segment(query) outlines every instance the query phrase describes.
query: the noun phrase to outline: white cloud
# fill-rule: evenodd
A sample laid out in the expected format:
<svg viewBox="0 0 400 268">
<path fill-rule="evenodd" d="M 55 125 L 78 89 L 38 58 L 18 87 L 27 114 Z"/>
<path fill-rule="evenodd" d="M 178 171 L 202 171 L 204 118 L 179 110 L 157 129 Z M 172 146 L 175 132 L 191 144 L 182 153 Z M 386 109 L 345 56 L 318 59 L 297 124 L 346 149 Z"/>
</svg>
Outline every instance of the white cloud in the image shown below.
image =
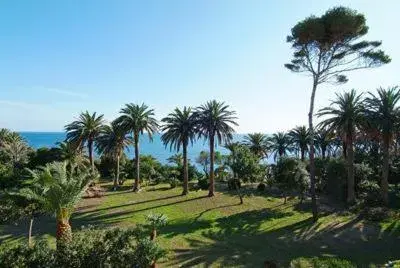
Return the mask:
<svg viewBox="0 0 400 268">
<path fill-rule="evenodd" d="M 56 93 L 61 95 L 73 97 L 77 97 L 83 99 L 89 98 L 88 97 L 88 95 L 84 93 L 80 93 L 68 90 L 59 89 L 55 88 L 47 88 L 46 90 L 49 92 Z"/>
<path fill-rule="evenodd" d="M 4 105 L 17 107 L 30 109 L 31 108 L 35 108 L 39 107 L 39 105 L 31 103 L 16 101 L 4 100 L 0 100 L 0 105 Z"/>
</svg>

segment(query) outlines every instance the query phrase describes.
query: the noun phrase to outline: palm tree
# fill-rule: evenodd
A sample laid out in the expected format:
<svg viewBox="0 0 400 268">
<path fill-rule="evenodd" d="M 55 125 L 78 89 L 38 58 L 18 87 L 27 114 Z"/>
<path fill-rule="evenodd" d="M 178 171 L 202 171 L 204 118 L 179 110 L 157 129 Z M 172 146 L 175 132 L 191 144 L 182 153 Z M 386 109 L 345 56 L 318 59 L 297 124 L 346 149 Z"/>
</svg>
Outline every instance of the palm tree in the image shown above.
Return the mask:
<svg viewBox="0 0 400 268">
<path fill-rule="evenodd" d="M 310 142 L 310 133 L 306 126 L 297 126 L 289 132 L 289 134 L 290 140 L 296 150 L 300 152 L 301 157 L 301 161 L 305 161 L 305 154 L 308 150 L 308 146 Z"/>
<path fill-rule="evenodd" d="M 210 182 L 209 191 L 209 197 L 214 196 L 215 187 L 214 182 L 214 168 L 215 152 L 214 150 L 216 145 L 215 141 L 220 144 L 229 142 L 232 138 L 232 134 L 235 132 L 232 126 L 237 126 L 235 112 L 229 110 L 229 106 L 223 102 L 219 102 L 215 100 L 212 100 L 203 105 L 197 107 L 195 113 L 195 117 L 197 122 L 199 137 L 203 137 L 209 141 L 210 153 L 210 169 L 209 178 Z"/>
<path fill-rule="evenodd" d="M 335 146 L 336 138 L 334 132 L 329 130 L 325 128 L 320 128 L 316 130 L 315 137 L 315 145 L 317 150 L 322 158 L 323 159 L 325 159 L 328 153 L 328 157 L 332 154 L 335 149 L 336 144 Z"/>
<path fill-rule="evenodd" d="M 39 202 L 45 209 L 47 211 L 56 215 L 57 227 L 56 237 L 58 248 L 65 243 L 70 243 L 72 239 L 72 229 L 69 221 L 75 206 L 80 200 L 87 187 L 88 184 L 91 179 L 88 172 L 69 171 L 66 162 L 53 162 L 38 170 L 30 171 L 32 179 L 32 186 L 24 189 L 19 192 L 27 198 Z"/>
<path fill-rule="evenodd" d="M 57 149 L 60 155 L 60 159 L 63 161 L 67 162 L 69 166 L 73 166 L 79 169 L 85 169 L 89 167 L 90 166 L 90 162 L 88 160 L 83 154 L 81 150 L 76 150 L 76 145 L 72 144 L 68 142 L 59 142 L 57 143 L 58 147 Z"/>
<path fill-rule="evenodd" d="M 23 140 L 23 139 L 19 134 L 19 133 L 11 131 L 10 130 L 5 128 L 1 128 L 0 131 L 0 147 L 2 147 L 5 142 L 9 142 L 13 140 Z"/>
<path fill-rule="evenodd" d="M 96 139 L 99 135 L 102 130 L 104 122 L 103 115 L 97 116 L 96 112 L 91 114 L 87 111 L 80 114 L 79 118 L 71 123 L 65 126 L 65 129 L 67 133 L 66 141 L 76 145 L 76 148 L 81 148 L 86 142 L 87 146 L 89 155 L 89 161 L 93 171 L 94 169 L 94 164 L 93 153 L 94 143 Z"/>
<path fill-rule="evenodd" d="M 114 178 L 114 184 L 113 188 L 115 191 L 118 186 L 119 179 L 120 173 L 120 160 L 121 156 L 126 148 L 133 143 L 132 138 L 126 135 L 126 132 L 119 126 L 114 122 L 110 123 L 112 124 L 104 127 L 97 140 L 97 152 L 111 158 L 116 164 L 116 172 Z"/>
<path fill-rule="evenodd" d="M 261 133 L 251 133 L 253 134 L 249 134 L 244 137 L 244 144 L 249 147 L 250 151 L 251 151 L 257 156 L 261 159 L 267 157 L 269 148 L 268 147 L 268 139 L 266 135 Z"/>
<path fill-rule="evenodd" d="M 273 152 L 274 157 L 275 161 L 278 157 L 280 158 L 287 155 L 291 150 L 290 136 L 287 133 L 283 132 L 277 132 L 272 135 L 272 136 L 268 138 L 269 147 L 272 154 Z"/>
<path fill-rule="evenodd" d="M 28 161 L 28 156 L 31 150 L 31 149 L 27 144 L 25 140 L 23 139 L 18 135 L 9 135 L 2 144 L 0 148 L 1 151 L 4 156 L 12 168 L 14 172 L 16 171 L 18 167 L 24 164 Z"/>
<path fill-rule="evenodd" d="M 139 136 L 146 131 L 151 142 L 152 140 L 152 135 L 158 130 L 159 126 L 157 121 L 154 117 L 154 110 L 149 108 L 148 106 L 143 103 L 141 105 L 130 103 L 131 104 L 126 104 L 124 108 L 122 108 L 120 112 L 121 116 L 116 119 L 116 123 L 127 133 L 132 133 L 134 143 L 135 153 L 135 160 L 136 176 L 133 191 L 140 191 L 140 166 L 139 143 Z"/>
<path fill-rule="evenodd" d="M 354 142 L 356 130 L 364 126 L 365 118 L 365 111 L 363 103 L 362 94 L 357 94 L 355 90 L 352 90 L 343 94 L 336 94 L 336 99 L 331 102 L 330 106 L 322 109 L 317 113 L 318 117 L 329 116 L 320 125 L 325 128 L 325 127 L 332 131 L 334 130 L 339 133 L 343 133 L 344 141 L 346 145 L 348 177 L 347 188 L 347 202 L 350 204 L 354 203 L 355 199 L 354 163 Z"/>
<path fill-rule="evenodd" d="M 179 151 L 182 145 L 183 159 L 183 191 L 182 195 L 188 194 L 188 169 L 187 148 L 189 144 L 193 144 L 196 137 L 196 122 L 193 115 L 191 108 L 184 107 L 183 110 L 176 108 L 173 113 L 171 113 L 166 117 L 162 119 L 163 125 L 162 129 L 164 132 L 161 138 L 166 147 L 170 143 L 170 149 L 174 148 L 177 151 Z"/>
<path fill-rule="evenodd" d="M 168 163 L 175 164 L 177 166 L 183 166 L 183 155 L 181 153 L 177 153 L 173 155 L 172 155 L 168 158 L 167 159 Z"/>
<path fill-rule="evenodd" d="M 386 90 L 382 88 L 377 90 L 377 95 L 369 92 L 369 97 L 366 98 L 367 113 L 369 121 L 374 129 L 376 129 L 380 132 L 380 136 L 382 140 L 383 163 L 381 183 L 382 197 L 386 206 L 388 203 L 388 184 L 389 162 L 389 149 L 393 143 L 393 139 L 400 117 L 400 110 L 397 105 L 400 99 L 400 91 L 398 87 L 394 87 Z"/>
</svg>

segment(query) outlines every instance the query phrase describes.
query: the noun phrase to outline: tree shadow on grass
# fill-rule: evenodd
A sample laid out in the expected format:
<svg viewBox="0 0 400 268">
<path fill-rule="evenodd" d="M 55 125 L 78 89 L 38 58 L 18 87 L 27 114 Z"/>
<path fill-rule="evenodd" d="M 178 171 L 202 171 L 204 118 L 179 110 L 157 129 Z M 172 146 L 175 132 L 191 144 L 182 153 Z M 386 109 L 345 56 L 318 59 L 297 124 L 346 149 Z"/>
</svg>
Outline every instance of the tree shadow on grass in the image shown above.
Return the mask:
<svg viewBox="0 0 400 268">
<path fill-rule="evenodd" d="M 174 205 L 193 201 L 205 198 L 208 198 L 208 196 L 201 196 L 198 197 L 171 202 L 144 208 L 136 209 L 135 205 L 144 203 L 148 203 L 146 201 L 119 206 L 110 207 L 102 209 L 91 211 L 88 213 L 75 213 L 74 221 L 79 224 L 79 223 L 84 224 L 100 225 L 111 224 L 115 224 L 130 218 L 135 214 L 140 212 L 153 210 L 155 209 Z M 107 213 L 103 213 L 104 210 L 108 210 L 116 208 L 124 207 L 127 206 L 133 206 L 132 208 L 120 210 L 119 209 Z M 180 196 L 181 195 L 167 197 L 149 201 L 155 201 L 164 200 Z"/>
<path fill-rule="evenodd" d="M 338 257 L 351 260 L 360 267 L 367 267 L 371 264 L 382 264 L 389 260 L 400 259 L 399 244 L 399 236 L 394 234 L 394 229 L 399 229 L 400 225 L 393 224 L 392 228 L 388 227 L 385 232 L 381 232 L 379 226 L 366 224 L 357 216 L 345 223 L 339 220 L 325 224 L 321 221 L 313 223 L 312 218 L 300 219 L 292 223 L 288 217 L 288 224 L 278 229 L 266 229 L 260 228 L 262 224 L 275 218 L 287 217 L 283 214 L 273 212 L 264 209 L 237 214 L 217 220 L 212 229 L 203 230 L 202 235 L 207 239 L 187 238 L 190 249 L 175 249 L 176 258 L 172 264 L 184 267 L 190 267 L 200 265 L 207 267 L 218 264 L 223 267 L 231 266 L 262 267 L 264 260 L 275 260 L 279 266 L 288 267 L 291 260 L 300 257 L 338 256 Z"/>
<path fill-rule="evenodd" d="M 170 196 L 154 199 L 137 202 L 129 202 L 125 204 L 115 206 L 111 206 L 99 209 L 96 209 L 88 212 L 98 212 L 115 209 L 123 208 L 125 207 L 139 205 L 148 203 L 152 202 L 161 201 L 180 197 L 183 195 L 172 195 L 174 196 Z M 193 200 L 191 199 L 189 200 L 185 200 L 188 201 Z M 76 214 L 80 214 L 78 211 Z"/>
</svg>

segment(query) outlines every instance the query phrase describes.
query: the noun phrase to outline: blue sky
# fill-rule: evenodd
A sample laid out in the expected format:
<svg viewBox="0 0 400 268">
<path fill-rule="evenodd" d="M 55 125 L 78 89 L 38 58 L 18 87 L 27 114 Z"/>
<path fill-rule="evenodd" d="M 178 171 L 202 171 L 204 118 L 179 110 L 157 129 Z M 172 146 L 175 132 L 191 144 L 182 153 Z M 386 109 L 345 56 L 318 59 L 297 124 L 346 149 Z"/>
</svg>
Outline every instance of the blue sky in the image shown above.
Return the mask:
<svg viewBox="0 0 400 268">
<path fill-rule="evenodd" d="M 210 99 L 216 99 L 224 101 L 237 111 L 240 125 L 236 130 L 241 133 L 258 131 L 267 133 L 289 129 L 297 125 L 306 124 L 311 82 L 309 78 L 291 73 L 282 66 L 290 60 L 292 52 L 285 39 L 293 25 L 298 21 L 312 14 L 320 15 L 328 8 L 338 5 L 348 6 L 365 14 L 370 30 L 367 39 L 384 41 L 382 47 L 393 59 L 389 65 L 376 69 L 350 73 L 350 82 L 342 86 L 323 85 L 317 93 L 317 108 L 327 105 L 336 92 L 353 88 L 366 91 L 400 84 L 400 39 L 394 31 L 399 22 L 400 1 L 383 1 L 381 5 L 374 1 L 319 1 L 195 0 L 145 1 L 123 0 L 80 0 L 56 1 L 2 0 L 0 4 L 0 126 L 20 131 L 59 131 L 82 111 L 87 110 L 103 113 L 108 120 L 115 118 L 123 104 L 130 102 L 139 103 L 144 102 L 154 108 L 158 118 L 162 118 L 177 106 L 196 106 Z"/>
</svg>

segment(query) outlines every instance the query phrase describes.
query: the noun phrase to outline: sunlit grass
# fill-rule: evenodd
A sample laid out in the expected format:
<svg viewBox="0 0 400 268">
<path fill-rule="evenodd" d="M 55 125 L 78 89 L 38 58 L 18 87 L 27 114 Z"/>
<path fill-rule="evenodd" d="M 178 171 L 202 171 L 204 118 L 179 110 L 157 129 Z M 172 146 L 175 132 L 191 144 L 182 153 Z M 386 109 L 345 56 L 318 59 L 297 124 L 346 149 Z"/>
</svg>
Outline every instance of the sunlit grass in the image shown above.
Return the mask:
<svg viewBox="0 0 400 268">
<path fill-rule="evenodd" d="M 168 185 L 147 186 L 139 193 L 131 192 L 129 180 L 121 190 L 107 192 L 103 198 L 84 199 L 71 220 L 75 232 L 83 225 L 92 225 L 100 227 L 119 226 L 131 226 L 145 221 L 145 216 L 151 213 L 163 213 L 169 218 L 168 225 L 160 229 L 159 243 L 169 251 L 168 257 L 161 262 L 161 266 L 234 266 L 261 267 L 266 260 L 272 260 L 285 267 L 294 259 L 315 257 L 320 258 L 339 257 L 361 266 L 384 263 L 388 260 L 400 258 L 398 240 L 399 223 L 366 224 L 355 215 L 349 214 L 326 214 L 316 223 L 312 223 L 309 203 L 300 205 L 297 199 L 291 199 L 285 205 L 282 198 L 259 194 L 255 191 L 244 199 L 244 204 L 240 205 L 236 193 L 223 190 L 226 186 L 220 186 L 221 190 L 212 198 L 207 198 L 207 191 L 193 191 L 187 196 L 181 196 L 181 188 L 170 189 Z M 27 229 L 25 224 L 18 226 L 1 226 L 0 239 L 9 241 L 19 239 L 26 234 Z M 55 227 L 55 218 L 45 217 L 35 222 L 34 234 L 54 237 Z M 102 185 L 107 188 L 110 183 Z"/>
</svg>

